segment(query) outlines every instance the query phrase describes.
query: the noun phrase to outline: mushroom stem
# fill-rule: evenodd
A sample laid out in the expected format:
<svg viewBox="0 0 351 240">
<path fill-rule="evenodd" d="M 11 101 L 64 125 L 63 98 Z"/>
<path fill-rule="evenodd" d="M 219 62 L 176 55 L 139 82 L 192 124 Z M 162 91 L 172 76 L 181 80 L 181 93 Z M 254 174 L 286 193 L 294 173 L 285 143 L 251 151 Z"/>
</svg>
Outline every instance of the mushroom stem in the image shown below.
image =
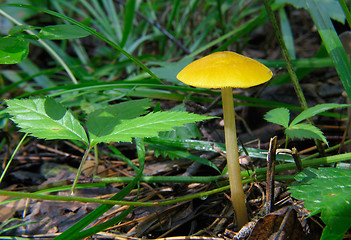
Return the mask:
<svg viewBox="0 0 351 240">
<path fill-rule="evenodd" d="M 224 125 L 225 137 L 226 151 L 228 172 L 231 192 L 231 198 L 239 229 L 243 226 L 248 222 L 248 218 L 245 197 L 242 184 L 241 172 L 240 168 L 238 150 L 236 130 L 235 121 L 235 116 L 233 98 L 232 87 L 221 88 L 223 109 Z"/>
</svg>

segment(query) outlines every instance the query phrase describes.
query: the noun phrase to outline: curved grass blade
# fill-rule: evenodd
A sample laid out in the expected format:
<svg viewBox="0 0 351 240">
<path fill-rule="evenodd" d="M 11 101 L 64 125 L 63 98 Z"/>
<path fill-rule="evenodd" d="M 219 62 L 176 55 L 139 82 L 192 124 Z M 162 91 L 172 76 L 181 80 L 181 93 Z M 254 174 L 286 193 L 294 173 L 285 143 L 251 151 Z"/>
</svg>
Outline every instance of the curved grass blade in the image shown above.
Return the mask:
<svg viewBox="0 0 351 240">
<path fill-rule="evenodd" d="M 128 39 L 128 37 L 132 29 L 133 25 L 136 2 L 135 0 L 128 0 L 126 1 L 125 10 L 124 23 L 123 34 L 122 39 L 120 45 L 122 47 L 124 46 Z"/>
<path fill-rule="evenodd" d="M 54 239 L 59 240 L 66 240 L 81 239 L 85 237 L 89 236 L 117 223 L 121 220 L 119 217 L 117 217 L 107 222 L 102 225 L 98 225 L 90 229 L 79 232 L 115 205 L 107 204 L 101 205 L 88 215 L 70 228 Z M 131 182 L 119 192 L 109 200 L 121 200 L 130 193 L 139 181 L 139 180 L 142 175 L 144 167 L 145 161 L 145 147 L 143 139 L 135 139 L 139 161 L 139 171 L 135 177 L 132 182 Z M 127 209 L 121 216 L 122 218 L 126 212 L 132 209 Z"/>
<path fill-rule="evenodd" d="M 306 0 L 306 2 L 308 9 L 320 35 L 327 50 L 332 60 L 345 89 L 350 100 L 351 98 L 351 66 L 348 58 L 345 51 L 332 22 L 328 13 L 329 12 L 324 6 L 324 5 L 315 0 Z"/>
<path fill-rule="evenodd" d="M 39 11 L 49 14 L 62 19 L 73 24 L 78 26 L 83 29 L 94 35 L 98 38 L 104 41 L 111 46 L 119 51 L 134 62 L 134 63 L 138 65 L 144 70 L 148 73 L 154 78 L 160 82 L 162 82 L 156 75 L 149 70 L 145 65 L 122 48 L 116 43 L 110 40 L 103 35 L 99 33 L 94 29 L 87 26 L 71 18 L 53 11 L 39 7 L 23 4 L 0 4 L 0 6 L 6 6 L 21 7 Z"/>
</svg>

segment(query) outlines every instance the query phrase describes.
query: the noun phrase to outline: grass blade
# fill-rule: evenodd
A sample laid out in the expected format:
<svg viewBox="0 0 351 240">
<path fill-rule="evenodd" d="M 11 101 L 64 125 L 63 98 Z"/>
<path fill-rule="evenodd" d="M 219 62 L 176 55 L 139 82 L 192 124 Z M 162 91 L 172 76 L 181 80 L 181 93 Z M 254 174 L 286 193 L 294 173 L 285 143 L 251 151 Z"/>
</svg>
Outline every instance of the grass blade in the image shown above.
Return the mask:
<svg viewBox="0 0 351 240">
<path fill-rule="evenodd" d="M 124 46 L 128 39 L 128 37 L 132 29 L 133 25 L 136 2 L 135 0 L 128 0 L 126 1 L 125 10 L 124 23 L 123 34 L 122 39 L 120 45 L 122 47 Z"/>
<path fill-rule="evenodd" d="M 328 14 L 328 10 L 324 8 L 324 5 L 315 0 L 306 0 L 307 6 L 313 20 L 316 26 L 326 48 L 332 60 L 341 80 L 350 100 L 351 98 L 351 66 L 348 60 L 346 53 L 330 18 Z"/>
<path fill-rule="evenodd" d="M 54 239 L 57 240 L 67 240 L 80 239 L 86 237 L 86 234 L 88 233 L 91 235 L 102 230 L 98 225 L 88 232 L 85 231 L 79 232 L 107 211 L 113 207 L 114 205 L 106 204 L 101 205 L 88 215 L 70 228 Z M 145 158 L 145 150 L 144 141 L 140 139 L 136 139 L 136 143 L 138 152 L 139 164 L 140 164 L 139 171 L 135 178 L 125 187 L 119 192 L 109 200 L 120 200 L 127 196 L 130 192 L 135 186 L 138 182 L 142 174 L 144 168 Z M 109 226 L 101 225 L 105 227 Z M 122 215 L 123 217 L 123 212 Z"/>
<path fill-rule="evenodd" d="M 112 41 L 107 38 L 102 34 L 98 33 L 95 29 L 89 27 L 84 24 L 66 16 L 53 11 L 38 7 L 30 5 L 22 4 L 0 4 L 0 6 L 6 6 L 21 7 L 39 11 L 49 14 L 62 19 L 80 27 L 85 30 L 94 35 L 108 44 L 119 51 L 134 62 L 134 63 L 138 65 L 145 71 L 151 75 L 152 77 L 161 82 L 161 80 L 144 65 L 141 61 L 134 57 L 126 51 L 116 43 Z"/>
</svg>

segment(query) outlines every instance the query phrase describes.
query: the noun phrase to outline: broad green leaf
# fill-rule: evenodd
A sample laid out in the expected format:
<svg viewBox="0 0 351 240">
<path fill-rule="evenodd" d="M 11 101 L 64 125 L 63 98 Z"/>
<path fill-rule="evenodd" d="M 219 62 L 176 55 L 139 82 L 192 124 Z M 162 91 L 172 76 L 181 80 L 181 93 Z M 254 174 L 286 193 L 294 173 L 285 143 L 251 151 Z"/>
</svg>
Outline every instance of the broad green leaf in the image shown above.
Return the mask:
<svg viewBox="0 0 351 240">
<path fill-rule="evenodd" d="M 289 126 L 290 117 L 290 113 L 288 109 L 286 108 L 275 108 L 277 109 L 273 109 L 266 113 L 264 117 L 265 120 L 282 126 L 286 128 Z"/>
<path fill-rule="evenodd" d="M 290 123 L 290 127 L 300 122 L 316 115 L 323 112 L 327 111 L 331 109 L 340 108 L 350 107 L 351 105 L 351 104 L 343 104 L 331 103 L 328 103 L 324 104 L 319 104 L 313 107 L 307 109 L 302 112 Z"/>
<path fill-rule="evenodd" d="M 92 33 L 90 33 L 83 29 L 75 25 L 71 25 L 65 24 L 63 25 L 57 25 L 47 26 L 45 27 L 39 32 L 38 37 L 42 39 L 58 40 L 67 39 L 72 39 L 85 37 L 90 35 Z"/>
<path fill-rule="evenodd" d="M 142 99 L 138 100 L 129 101 L 105 107 L 94 111 L 88 114 L 86 122 L 89 134 L 91 145 L 96 144 L 101 141 L 97 140 L 98 139 L 105 137 L 113 133 L 114 129 L 124 120 L 132 119 L 146 113 L 146 109 L 148 109 L 152 104 L 151 100 L 147 99 Z"/>
<path fill-rule="evenodd" d="M 159 131 L 165 131 L 172 130 L 173 127 L 180 126 L 186 123 L 205 120 L 206 119 L 211 119 L 212 117 L 203 116 L 190 113 L 182 112 L 171 112 L 162 112 L 150 113 L 147 115 L 142 117 L 131 119 L 123 120 L 115 119 L 117 123 L 111 131 L 107 134 L 96 137 L 94 141 L 98 143 L 99 142 L 131 142 L 132 138 L 137 137 L 141 138 L 157 136 Z"/>
<path fill-rule="evenodd" d="M 8 107 L 6 111 L 12 116 L 12 120 L 18 125 L 22 132 L 26 132 L 35 137 L 49 140 L 58 139 L 65 139 L 78 140 L 88 144 L 88 139 L 85 130 L 70 110 L 68 110 L 51 98 L 37 98 L 35 99 L 15 99 L 6 101 Z"/>
<path fill-rule="evenodd" d="M 320 129 L 310 124 L 297 124 L 291 127 L 289 126 L 285 131 L 286 136 L 292 139 L 295 138 L 304 139 L 302 138 L 313 139 L 317 139 L 322 141 L 328 145 L 327 141 L 325 137 Z"/>
<path fill-rule="evenodd" d="M 2 37 L 4 38 L 0 38 L 0 64 L 16 64 L 21 62 L 27 57 L 29 50 L 29 43 L 30 42 L 25 39 L 18 37 Z"/>
<path fill-rule="evenodd" d="M 321 239 L 342 239 L 345 233 L 351 226 L 351 171 L 347 169 L 325 168 L 315 169 L 309 168 L 295 176 L 298 182 L 289 187 L 292 197 L 304 201 L 304 206 L 314 215 L 321 212 L 321 218 L 326 225 L 323 231 Z"/>
</svg>

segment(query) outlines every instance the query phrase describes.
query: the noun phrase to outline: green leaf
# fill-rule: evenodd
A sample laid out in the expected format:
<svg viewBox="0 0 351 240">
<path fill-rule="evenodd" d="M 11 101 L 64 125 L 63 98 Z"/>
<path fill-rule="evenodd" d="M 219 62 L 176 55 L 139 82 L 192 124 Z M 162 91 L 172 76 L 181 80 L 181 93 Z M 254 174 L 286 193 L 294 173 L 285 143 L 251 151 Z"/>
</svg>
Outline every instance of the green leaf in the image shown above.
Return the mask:
<svg viewBox="0 0 351 240">
<path fill-rule="evenodd" d="M 85 37 L 90 35 L 91 33 L 75 25 L 71 25 L 65 24 L 63 25 L 57 25 L 47 26 L 45 27 L 39 32 L 38 37 L 42 39 L 58 40 L 67 39 L 72 39 Z"/>
<path fill-rule="evenodd" d="M 161 81 L 156 75 L 151 72 L 149 68 L 144 65 L 140 60 L 134 57 L 117 44 L 106 37 L 103 34 L 99 33 L 94 29 L 87 26 L 82 23 L 75 20 L 66 16 L 50 10 L 32 5 L 20 4 L 1 4 L 1 6 L 12 6 L 30 9 L 33 10 L 38 11 L 49 14 L 76 25 L 85 30 L 91 34 L 95 35 L 95 36 L 108 44 L 119 51 L 140 67 L 158 81 L 161 82 Z"/>
<path fill-rule="evenodd" d="M 343 104 L 331 103 L 327 103 L 325 104 L 319 104 L 313 107 L 307 109 L 302 112 L 290 123 L 290 127 L 291 127 L 304 120 L 311 117 L 323 112 L 327 111 L 331 109 L 340 108 L 350 107 L 351 105 L 351 104 Z"/>
<path fill-rule="evenodd" d="M 318 4 L 319 5 L 326 9 L 328 9 L 326 16 L 327 17 L 331 18 L 340 22 L 343 23 L 345 22 L 345 15 L 338 1 L 334 0 L 317 0 Z M 277 5 L 278 4 L 283 4 L 288 3 L 292 5 L 297 8 L 304 8 L 308 11 L 308 5 L 305 0 L 276 0 Z"/>
<path fill-rule="evenodd" d="M 178 127 L 174 127 L 174 129 L 170 131 L 160 132 L 157 138 L 155 138 L 156 142 L 159 138 L 164 139 L 182 140 L 200 138 L 201 134 L 196 124 L 197 123 L 188 123 L 183 126 Z M 184 156 L 179 156 L 178 152 L 182 152 L 185 154 L 189 154 L 187 149 L 180 149 L 174 146 L 159 146 L 163 144 L 161 144 L 156 146 L 150 145 L 148 147 L 154 150 L 154 154 L 157 158 L 160 154 L 161 155 L 165 157 L 170 157 L 173 161 L 173 159 L 182 157 Z M 181 104 L 171 109 L 170 111 L 186 112 L 186 107 L 185 109 L 184 104 Z M 204 159 L 202 160 L 209 161 L 205 159 Z"/>
<path fill-rule="evenodd" d="M 289 19 L 286 13 L 285 8 L 280 8 L 279 11 L 280 27 L 282 35 L 283 38 L 289 55 L 292 60 L 295 59 L 296 59 L 296 54 L 295 50 L 294 39 Z"/>
<path fill-rule="evenodd" d="M 289 126 L 290 117 L 290 113 L 288 109 L 286 108 L 275 108 L 277 109 L 273 109 L 266 113 L 264 117 L 265 120 L 282 126 L 286 128 Z"/>
<path fill-rule="evenodd" d="M 292 197 L 304 201 L 304 206 L 311 212 L 311 216 L 321 212 L 321 218 L 327 226 L 323 229 L 322 239 L 342 239 L 345 233 L 351 226 L 351 171 L 348 169 L 324 168 L 316 169 L 308 168 L 296 176 L 296 180 L 299 182 L 289 187 Z"/>
<path fill-rule="evenodd" d="M 288 137 L 292 139 L 295 138 L 304 139 L 302 138 L 313 139 L 317 139 L 322 141 L 328 145 L 328 143 L 325 137 L 320 129 L 310 124 L 297 124 L 291 127 L 289 126 L 285 131 L 285 133 Z"/>
<path fill-rule="evenodd" d="M 29 42 L 26 40 L 22 38 L 18 37 L 2 37 L 4 38 L 0 38 L 0 64 L 16 64 L 21 62 L 27 57 L 29 50 Z"/>
<path fill-rule="evenodd" d="M 14 36 L 12 35 L 16 35 L 28 30 L 40 29 L 40 27 L 31 26 L 27 25 L 18 25 L 12 28 L 8 31 L 8 34 Z"/>
<path fill-rule="evenodd" d="M 187 58 L 181 60 L 177 62 L 153 62 L 153 64 L 156 64 L 161 66 L 159 67 L 154 67 L 150 69 L 153 73 L 157 75 L 160 79 L 163 79 L 171 83 L 178 85 L 186 85 L 180 81 L 176 78 L 177 75 L 182 69 L 193 61 L 193 58 Z"/>
<path fill-rule="evenodd" d="M 351 66 L 347 55 L 344 48 L 331 20 L 329 15 L 333 12 L 332 6 L 321 4 L 320 1 L 314 0 L 306 0 L 306 3 L 311 16 L 326 49 L 328 53 L 332 60 L 349 98 L 351 100 Z M 335 0 L 331 1 L 329 0 L 327 1 L 333 4 L 337 4 L 341 8 L 338 2 Z M 342 22 L 344 25 L 344 19 Z"/>
<path fill-rule="evenodd" d="M 97 140 L 112 134 L 117 125 L 122 123 L 121 121 L 135 118 L 141 115 L 146 113 L 146 109 L 148 109 L 152 104 L 151 100 L 147 99 L 137 100 L 129 101 L 105 107 L 94 111 L 88 114 L 86 122 L 90 138 L 91 145 L 97 144 L 101 140 Z"/>
<path fill-rule="evenodd" d="M 136 2 L 135 0 L 127 0 L 125 5 L 125 9 L 124 13 L 125 13 L 124 19 L 124 23 L 123 34 L 122 39 L 120 45 L 122 47 L 124 46 L 128 39 L 128 37 L 133 27 L 133 23 L 134 19 Z"/>
<path fill-rule="evenodd" d="M 10 118 L 18 125 L 22 132 L 26 132 L 35 137 L 49 140 L 58 139 L 63 139 L 78 140 L 88 144 L 88 139 L 85 130 L 70 110 L 68 110 L 51 98 L 38 98 L 34 99 L 19 99 L 7 100 L 6 102 L 8 106 L 7 112 L 14 117 Z"/>
<path fill-rule="evenodd" d="M 108 134 L 101 135 L 95 138 L 94 142 L 131 142 L 132 138 L 137 137 L 141 138 L 157 136 L 159 131 L 165 131 L 172 130 L 173 127 L 183 125 L 183 124 L 197 121 L 201 121 L 207 119 L 211 119 L 212 117 L 203 116 L 190 113 L 182 112 L 157 112 L 155 113 L 150 113 L 147 115 L 142 117 L 131 119 L 124 119 L 120 120 L 118 118 L 114 120 L 117 124 L 116 123 L 112 130 L 111 128 Z"/>
<path fill-rule="evenodd" d="M 173 130 L 159 133 L 159 137 L 163 138 L 184 140 L 187 139 L 191 139 L 200 138 L 201 134 L 196 124 L 195 122 L 191 123 L 184 124 L 184 126 L 176 127 Z M 175 112 L 186 112 L 186 109 L 183 103 L 171 109 L 170 111 Z"/>
<path fill-rule="evenodd" d="M 154 150 L 155 152 L 155 156 L 157 157 L 161 155 L 165 157 L 169 156 L 172 159 L 179 158 L 192 160 L 208 166 L 213 168 L 220 173 L 220 171 L 216 165 L 212 162 L 209 160 L 192 154 L 187 151 L 187 149 L 183 149 L 181 148 L 168 145 L 168 146 L 161 143 L 156 142 L 160 139 L 158 138 L 151 138 L 153 139 L 147 138 L 146 141 L 150 140 L 154 143 L 148 143 L 148 148 Z"/>
</svg>

